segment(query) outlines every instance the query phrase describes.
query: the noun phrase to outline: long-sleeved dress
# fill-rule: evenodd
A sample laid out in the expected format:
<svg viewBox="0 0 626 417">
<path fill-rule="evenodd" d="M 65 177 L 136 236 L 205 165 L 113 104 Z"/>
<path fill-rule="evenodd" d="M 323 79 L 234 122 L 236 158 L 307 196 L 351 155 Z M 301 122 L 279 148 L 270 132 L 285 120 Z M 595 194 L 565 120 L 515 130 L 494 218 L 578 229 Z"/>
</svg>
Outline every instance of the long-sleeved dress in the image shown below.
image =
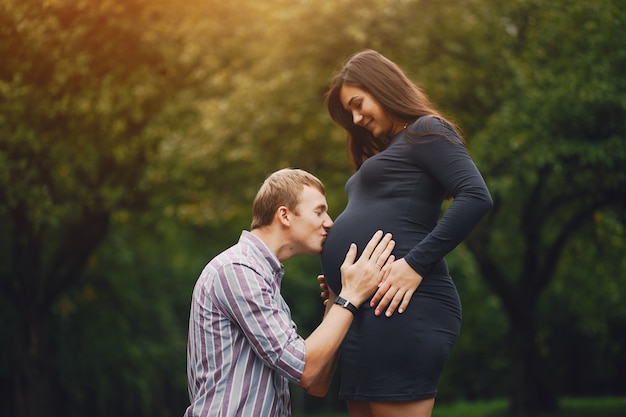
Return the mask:
<svg viewBox="0 0 626 417">
<path fill-rule="evenodd" d="M 404 314 L 394 313 L 392 317 L 376 316 L 367 302 L 362 305 L 342 345 L 340 398 L 373 401 L 406 401 L 436 397 L 438 384 L 450 351 L 459 334 L 461 322 L 461 302 L 443 257 L 465 239 L 492 205 L 492 198 L 482 177 L 457 134 L 448 124 L 433 116 L 426 116 L 419 119 L 396 135 L 385 150 L 367 159 L 346 184 L 348 203 L 342 214 L 337 217 L 325 243 L 322 255 L 323 272 L 331 289 L 338 294 L 341 289 L 339 268 L 352 241 L 362 250 L 376 230 L 391 232 L 396 243 L 394 254 L 397 260 L 402 258 L 424 278 Z M 442 203 L 449 194 L 455 199 L 440 219 Z"/>
</svg>

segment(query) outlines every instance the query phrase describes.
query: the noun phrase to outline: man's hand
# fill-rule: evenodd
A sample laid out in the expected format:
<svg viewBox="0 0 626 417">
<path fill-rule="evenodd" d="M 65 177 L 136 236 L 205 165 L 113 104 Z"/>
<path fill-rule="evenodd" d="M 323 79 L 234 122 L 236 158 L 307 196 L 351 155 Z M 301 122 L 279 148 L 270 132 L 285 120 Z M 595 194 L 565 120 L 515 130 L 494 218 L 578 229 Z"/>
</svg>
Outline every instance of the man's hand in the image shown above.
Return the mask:
<svg viewBox="0 0 626 417">
<path fill-rule="evenodd" d="M 328 390 L 337 359 L 339 347 L 353 320 L 354 316 L 346 310 L 333 304 L 335 296 L 325 282 L 323 276 L 319 276 L 322 299 L 328 292 L 328 298 L 324 320 L 305 341 L 306 353 L 305 365 L 300 384 L 309 393 L 316 396 L 324 396 Z M 378 231 L 366 246 L 360 258 L 355 262 L 357 251 L 356 245 L 352 244 L 341 267 L 342 285 L 341 295 L 357 307 L 369 298 L 374 292 L 383 278 L 388 266 L 387 262 L 393 262 L 394 258 L 391 253 L 395 244 L 390 234 L 383 236 L 382 232 Z"/>
<path fill-rule="evenodd" d="M 340 295 L 358 307 L 372 295 L 377 289 L 379 284 L 383 282 L 390 265 L 395 258 L 391 254 L 395 244 L 390 233 L 383 235 L 383 231 L 377 231 L 373 236 L 366 246 L 358 260 L 355 262 L 357 250 L 356 244 L 352 243 L 343 263 L 340 268 L 342 281 L 342 290 Z"/>
</svg>

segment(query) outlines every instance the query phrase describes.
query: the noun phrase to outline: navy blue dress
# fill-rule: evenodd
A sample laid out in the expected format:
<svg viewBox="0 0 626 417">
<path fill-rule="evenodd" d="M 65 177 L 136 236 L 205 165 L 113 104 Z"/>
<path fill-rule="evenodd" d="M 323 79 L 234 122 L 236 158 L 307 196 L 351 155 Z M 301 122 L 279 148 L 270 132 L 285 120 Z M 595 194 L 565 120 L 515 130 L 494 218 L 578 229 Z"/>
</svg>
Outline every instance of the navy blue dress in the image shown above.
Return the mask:
<svg viewBox="0 0 626 417">
<path fill-rule="evenodd" d="M 339 398 L 344 399 L 376 401 L 403 401 L 433 398 L 450 351 L 459 334 L 461 322 L 461 304 L 456 288 L 443 258 L 466 237 L 491 207 L 492 201 L 484 180 L 455 131 L 438 118 L 427 116 L 418 120 L 396 135 L 384 151 L 367 159 L 346 184 L 348 203 L 342 214 L 337 217 L 325 243 L 322 255 L 323 272 L 330 287 L 337 295 L 341 289 L 339 268 L 352 241 L 361 251 L 377 229 L 391 232 L 396 243 L 394 254 L 397 260 L 402 258 L 424 278 L 404 314 L 394 313 L 392 317 L 376 316 L 367 302 L 362 305 L 342 345 L 341 356 L 341 386 Z M 455 199 L 440 219 L 442 204 L 448 194 Z M 424 132 L 438 132 L 425 136 L 419 136 Z"/>
</svg>

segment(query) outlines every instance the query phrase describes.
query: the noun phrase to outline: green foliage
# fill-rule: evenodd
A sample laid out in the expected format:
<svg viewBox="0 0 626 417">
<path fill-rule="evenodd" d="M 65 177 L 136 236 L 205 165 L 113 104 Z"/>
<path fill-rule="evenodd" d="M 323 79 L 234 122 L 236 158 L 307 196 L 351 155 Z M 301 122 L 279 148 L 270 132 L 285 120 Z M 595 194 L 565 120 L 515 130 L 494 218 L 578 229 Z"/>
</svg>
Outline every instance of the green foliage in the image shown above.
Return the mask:
<svg viewBox="0 0 626 417">
<path fill-rule="evenodd" d="M 162 40 L 176 33 L 176 12 L 164 19 L 162 3 L 139 0 L 103 2 L 95 5 L 73 0 L 44 2 L 3 0 L 0 6 L 0 53 L 3 57 L 0 74 L 0 216 L 3 226 L 0 230 L 0 295 L 11 332 L 3 336 L 2 383 L 8 398 L 3 404 L 4 412 L 13 415 L 40 415 L 51 410 L 61 413 L 73 406 L 58 399 L 53 386 L 65 369 L 55 370 L 57 357 L 52 347 L 57 341 L 54 326 L 53 306 L 67 301 L 69 294 L 79 293 L 78 298 L 91 298 L 92 290 L 83 286 L 81 273 L 108 232 L 112 216 L 125 210 L 147 208 L 149 191 L 142 180 L 146 167 L 157 154 L 164 130 L 153 128 L 164 116 L 174 114 L 169 102 L 178 89 L 186 85 L 187 66 L 172 57 L 178 42 L 174 36 L 169 43 Z"/>
<path fill-rule="evenodd" d="M 266 174 L 288 165 L 309 169 L 326 183 L 331 214 L 338 216 L 345 204 L 344 184 L 352 171 L 345 155 L 343 133 L 328 117 L 322 101 L 331 76 L 351 54 L 365 48 L 376 48 L 400 64 L 461 127 L 497 205 L 468 243 L 447 258 L 464 304 L 463 330 L 440 386 L 440 401 L 499 397 L 507 393 L 506 373 L 521 360 L 510 357 L 509 335 L 519 327 L 521 316 L 537 328 L 532 340 L 561 394 L 589 394 L 588 379 L 600 387 L 593 394 L 624 393 L 626 382 L 618 373 L 624 363 L 624 217 L 626 106 L 624 23 L 619 1 L 456 0 L 442 3 L 417 0 L 255 1 L 193 0 L 179 4 L 158 0 L 110 0 L 94 4 L 76 0 L 0 0 L 0 323 L 7 330 L 1 340 L 0 377 L 0 388 L 17 401 L 19 386 L 37 393 L 54 415 L 179 415 L 186 404 L 185 356 L 188 304 L 195 280 L 206 261 L 235 242 L 241 229 L 249 226 L 251 200 Z M 320 260 L 313 257 L 288 261 L 283 289 L 303 336 L 318 324 L 322 311 L 317 281 Z M 326 400 L 301 400 L 305 408 L 333 408 L 333 394 Z M 28 374 L 39 375 L 40 385 L 14 384 Z M 19 356 L 26 346 L 41 348 L 39 357 Z M 27 335 L 33 323 L 37 325 L 39 346 Z M 4 414 L 14 414 L 7 401 L 0 406 Z M 17 357 L 32 365 L 19 368 Z"/>
<path fill-rule="evenodd" d="M 567 347 L 552 336 L 557 322 L 562 326 L 567 317 L 579 317 L 576 311 L 555 310 L 555 304 L 543 308 L 542 297 L 557 277 L 566 277 L 569 290 L 562 295 L 576 300 L 578 287 L 572 287 L 571 272 L 563 266 L 573 244 L 581 248 L 598 232 L 598 219 L 608 215 L 618 229 L 622 227 L 625 196 L 626 174 L 622 168 L 626 161 L 626 149 L 623 145 L 626 134 L 626 90 L 621 74 L 625 58 L 619 40 L 624 27 L 623 15 L 615 14 L 616 2 L 553 2 L 548 5 L 527 1 L 509 3 L 504 10 L 512 47 L 504 56 L 514 77 L 505 85 L 506 96 L 472 143 L 475 157 L 480 162 L 494 196 L 495 206 L 489 219 L 468 243 L 481 266 L 485 279 L 502 300 L 502 305 L 511 322 L 511 349 L 521 359 L 511 363 L 513 391 L 512 409 L 521 416 L 526 410 L 544 411 L 553 408 L 557 387 L 581 388 L 585 384 L 572 382 L 573 375 L 552 360 Z M 596 273 L 599 260 L 587 249 L 584 262 L 577 261 L 574 274 L 587 277 Z M 610 253 L 623 248 L 625 236 L 621 234 L 613 235 Z M 622 275 L 622 262 L 608 262 L 605 266 L 612 271 L 609 276 Z M 576 326 L 568 324 L 572 332 L 568 343 L 586 344 L 585 339 L 575 336 Z M 594 292 L 589 286 L 601 283 L 597 280 L 592 284 L 587 279 L 580 288 L 585 297 Z M 607 368 L 601 374 L 621 384 Z M 569 305 L 569 301 L 551 298 L 560 305 Z M 613 330 L 602 335 L 601 340 L 607 341 Z M 608 358 L 606 350 L 594 354 Z M 619 323 L 622 312 L 613 316 Z M 615 358 L 620 354 L 613 351 L 610 357 Z"/>
<path fill-rule="evenodd" d="M 537 417 L 586 417 L 590 416 L 599 417 L 615 417 L 622 416 L 626 411 L 626 398 L 620 397 L 600 397 L 596 398 L 566 398 L 560 402 L 562 403 L 561 411 L 556 413 L 535 415 Z M 507 416 L 507 404 L 505 400 L 501 399 L 487 401 L 462 402 L 454 403 L 437 403 L 433 412 L 433 417 L 503 417 Z M 317 413 L 313 414 L 309 413 L 300 414 L 296 413 L 293 417 L 302 417 L 306 416 L 315 417 L 346 417 L 348 413 Z"/>
<path fill-rule="evenodd" d="M 561 390 L 570 393 L 588 392 L 597 395 L 605 395 L 617 392 L 616 387 L 623 386 L 625 380 L 621 370 L 626 364 L 624 360 L 624 326 L 626 314 L 622 308 L 626 294 L 623 290 L 626 286 L 625 275 L 613 271 L 626 271 L 626 265 L 623 254 L 626 249 L 626 238 L 623 225 L 623 213 L 604 211 L 596 214 L 593 224 L 572 241 L 561 260 L 560 272 L 541 303 L 539 315 L 546 318 L 542 333 L 549 356 L 562 359 L 551 364 L 552 371 L 561 377 Z M 584 288 L 584 291 L 572 291 L 571 288 Z M 576 370 L 570 365 L 577 362 Z"/>
<path fill-rule="evenodd" d="M 187 404 L 186 385 L 186 323 L 188 316 L 190 295 L 196 278 L 205 264 L 205 259 L 216 252 L 208 238 L 204 245 L 170 219 L 150 220 L 144 219 L 118 219 L 103 246 L 91 259 L 80 288 L 65 295 L 54 307 L 59 347 L 56 363 L 61 371 L 62 395 L 67 398 L 69 415 L 128 415 L 132 414 L 166 416 L 181 414 Z M 154 244 L 158 241 L 178 242 L 178 247 Z M 113 369 L 116 378 L 110 377 Z"/>
<path fill-rule="evenodd" d="M 578 399 L 568 398 L 563 400 L 561 406 L 561 411 L 553 413 L 545 413 L 535 414 L 536 417 L 577 417 L 591 416 L 604 417 L 616 417 L 622 415 L 626 409 L 626 400 L 623 398 L 612 398 L 582 398 Z M 508 415 L 506 401 L 500 400 L 494 400 L 490 401 L 480 401 L 469 403 L 442 404 L 435 407 L 433 417 L 461 416 L 474 417 L 503 417 Z"/>
<path fill-rule="evenodd" d="M 463 400 L 473 400 L 506 396 L 508 385 L 501 382 L 507 379 L 511 359 L 507 354 L 506 340 L 510 325 L 502 311 L 501 300 L 491 291 L 481 277 L 474 259 L 465 246 L 461 245 L 447 259 L 449 268 L 462 300 L 463 310 L 463 320 L 461 334 L 451 354 L 439 387 L 438 402 L 446 403 Z"/>
</svg>

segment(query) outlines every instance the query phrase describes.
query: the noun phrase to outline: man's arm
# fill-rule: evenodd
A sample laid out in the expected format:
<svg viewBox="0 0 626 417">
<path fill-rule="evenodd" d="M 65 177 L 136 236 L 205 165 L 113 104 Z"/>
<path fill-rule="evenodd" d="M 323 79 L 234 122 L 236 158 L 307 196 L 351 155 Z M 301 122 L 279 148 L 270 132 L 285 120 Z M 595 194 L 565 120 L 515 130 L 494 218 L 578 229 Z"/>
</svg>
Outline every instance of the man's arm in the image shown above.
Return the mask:
<svg viewBox="0 0 626 417">
<path fill-rule="evenodd" d="M 327 306 L 327 313 L 323 321 L 313 333 L 305 340 L 306 352 L 306 357 L 304 370 L 300 384 L 309 394 L 320 397 L 325 396 L 328 391 L 337 362 L 339 355 L 339 347 L 348 330 L 353 319 L 353 314 L 346 309 L 330 302 Z"/>
<path fill-rule="evenodd" d="M 305 341 L 306 355 L 304 371 L 299 385 L 312 395 L 323 396 L 327 393 L 336 363 L 340 346 L 354 318 L 354 314 L 347 309 L 334 303 L 334 299 L 329 299 L 323 321 Z M 379 231 L 372 238 L 364 250 L 360 258 L 355 262 L 357 250 L 356 245 L 352 244 L 341 267 L 342 283 L 342 292 L 338 295 L 349 301 L 358 308 L 364 302 L 374 293 L 381 279 L 381 269 L 387 262 L 395 244 L 389 233 L 383 237 L 383 233 Z"/>
</svg>

